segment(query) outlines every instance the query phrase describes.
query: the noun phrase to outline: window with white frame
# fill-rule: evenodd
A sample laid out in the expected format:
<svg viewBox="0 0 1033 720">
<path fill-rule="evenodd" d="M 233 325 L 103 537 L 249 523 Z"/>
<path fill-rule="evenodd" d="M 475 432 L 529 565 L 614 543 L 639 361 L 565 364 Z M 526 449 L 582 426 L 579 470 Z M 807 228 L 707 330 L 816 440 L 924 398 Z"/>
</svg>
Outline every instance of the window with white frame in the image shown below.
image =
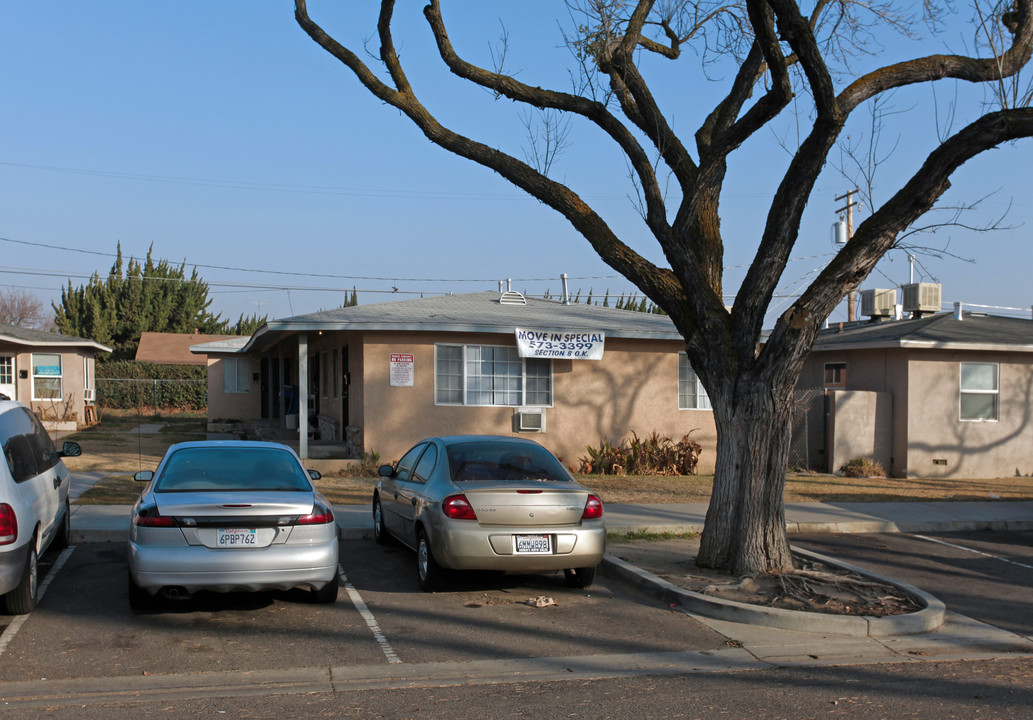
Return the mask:
<svg viewBox="0 0 1033 720">
<path fill-rule="evenodd" d="M 712 408 L 709 398 L 702 384 L 690 365 L 686 353 L 682 352 L 679 356 L 678 373 L 678 409 L 703 409 L 708 410 Z"/>
<path fill-rule="evenodd" d="M 999 366 L 995 363 L 982 363 L 962 362 L 960 366 L 960 420 L 965 421 L 995 421 L 999 419 Z"/>
<path fill-rule="evenodd" d="M 437 345 L 436 349 L 435 368 L 435 400 L 436 404 L 478 406 L 552 406 L 552 370 L 551 359 L 521 358 L 515 347 L 468 345 Z"/>
<path fill-rule="evenodd" d="M 33 399 L 37 400 L 50 399 L 63 399 L 62 374 L 62 359 L 60 354 L 54 353 L 32 353 L 32 373 Z"/>
<path fill-rule="evenodd" d="M 222 361 L 223 369 L 224 392 L 230 394 L 248 393 L 250 390 L 250 361 L 245 358 L 227 358 Z"/>
<path fill-rule="evenodd" d="M 13 357 L 9 356 L 0 356 L 0 385 L 12 385 L 14 381 L 13 378 Z"/>
</svg>

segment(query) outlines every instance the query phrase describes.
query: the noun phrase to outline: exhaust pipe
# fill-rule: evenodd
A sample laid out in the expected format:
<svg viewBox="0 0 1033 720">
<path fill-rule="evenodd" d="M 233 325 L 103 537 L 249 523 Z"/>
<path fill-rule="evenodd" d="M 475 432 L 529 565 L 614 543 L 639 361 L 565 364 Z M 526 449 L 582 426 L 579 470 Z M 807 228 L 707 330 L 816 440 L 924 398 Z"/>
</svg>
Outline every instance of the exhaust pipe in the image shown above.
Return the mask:
<svg viewBox="0 0 1033 720">
<path fill-rule="evenodd" d="M 171 600 L 180 600 L 188 598 L 190 594 L 188 592 L 184 587 L 176 586 L 168 586 L 161 589 L 160 594 L 165 598 Z"/>
</svg>

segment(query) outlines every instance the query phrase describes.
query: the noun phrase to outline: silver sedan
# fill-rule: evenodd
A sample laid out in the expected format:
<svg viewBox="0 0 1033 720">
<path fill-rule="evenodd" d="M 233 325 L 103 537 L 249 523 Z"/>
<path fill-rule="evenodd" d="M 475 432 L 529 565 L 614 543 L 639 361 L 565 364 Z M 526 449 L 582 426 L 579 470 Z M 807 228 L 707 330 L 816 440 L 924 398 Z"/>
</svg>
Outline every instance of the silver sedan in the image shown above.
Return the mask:
<svg viewBox="0 0 1033 720">
<path fill-rule="evenodd" d="M 145 608 L 159 592 L 164 597 L 185 597 L 199 590 L 232 591 L 285 590 L 300 586 L 310 589 L 312 601 L 333 603 L 338 593 L 338 535 L 331 504 L 316 490 L 311 480 L 319 474 L 307 472 L 292 449 L 275 443 L 236 441 L 187 442 L 170 446 L 155 472 L 145 471 L 136 474 L 135 479 L 149 483 L 133 508 L 128 552 L 130 605 Z"/>
<path fill-rule="evenodd" d="M 419 584 L 428 591 L 440 588 L 445 569 L 495 570 L 530 573 L 564 570 L 568 586 L 583 588 L 593 583 L 596 567 L 606 551 L 602 501 L 579 484 L 550 452 L 533 441 L 519 438 L 487 436 L 452 436 L 425 439 L 407 452 L 395 466 L 384 465 L 372 499 L 375 541 L 382 544 L 394 537 L 416 551 Z"/>
</svg>

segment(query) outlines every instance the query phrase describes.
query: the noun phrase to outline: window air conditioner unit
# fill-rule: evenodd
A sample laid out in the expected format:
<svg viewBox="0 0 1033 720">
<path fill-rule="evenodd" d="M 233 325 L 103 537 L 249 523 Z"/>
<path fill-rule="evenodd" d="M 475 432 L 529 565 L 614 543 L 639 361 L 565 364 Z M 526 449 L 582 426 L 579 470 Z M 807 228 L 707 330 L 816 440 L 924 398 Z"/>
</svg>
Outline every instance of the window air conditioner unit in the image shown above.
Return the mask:
<svg viewBox="0 0 1033 720">
<path fill-rule="evenodd" d="M 84 401 L 90 403 L 95 401 L 95 388 L 84 388 L 83 393 Z"/>
<path fill-rule="evenodd" d="M 941 285 L 937 283 L 911 283 L 903 285 L 903 311 L 908 312 L 941 312 Z"/>
<path fill-rule="evenodd" d="M 545 429 L 545 415 L 544 408 L 520 408 L 515 414 L 517 430 L 521 432 L 543 432 Z"/>
<path fill-rule="evenodd" d="M 861 314 L 868 317 L 892 317 L 895 311 L 896 297 L 896 293 L 895 289 L 870 289 L 861 291 L 861 301 L 862 309 Z"/>
</svg>

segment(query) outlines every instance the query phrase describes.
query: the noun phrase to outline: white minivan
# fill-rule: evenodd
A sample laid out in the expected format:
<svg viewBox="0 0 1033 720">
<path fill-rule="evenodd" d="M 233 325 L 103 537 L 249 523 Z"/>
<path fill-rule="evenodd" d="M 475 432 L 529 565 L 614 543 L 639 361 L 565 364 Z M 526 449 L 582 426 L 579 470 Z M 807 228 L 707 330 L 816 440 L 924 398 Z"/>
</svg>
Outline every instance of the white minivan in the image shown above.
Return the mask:
<svg viewBox="0 0 1033 720">
<path fill-rule="evenodd" d="M 69 472 L 60 457 L 81 455 L 81 448 L 76 442 L 65 442 L 61 451 L 57 451 L 47 432 L 29 408 L 19 402 L 0 400 L 0 438 L 5 462 L 0 464 L 0 613 L 5 609 L 9 614 L 26 614 L 35 608 L 37 596 L 38 557 L 53 543 L 57 547 L 67 546 L 70 537 Z"/>
</svg>

